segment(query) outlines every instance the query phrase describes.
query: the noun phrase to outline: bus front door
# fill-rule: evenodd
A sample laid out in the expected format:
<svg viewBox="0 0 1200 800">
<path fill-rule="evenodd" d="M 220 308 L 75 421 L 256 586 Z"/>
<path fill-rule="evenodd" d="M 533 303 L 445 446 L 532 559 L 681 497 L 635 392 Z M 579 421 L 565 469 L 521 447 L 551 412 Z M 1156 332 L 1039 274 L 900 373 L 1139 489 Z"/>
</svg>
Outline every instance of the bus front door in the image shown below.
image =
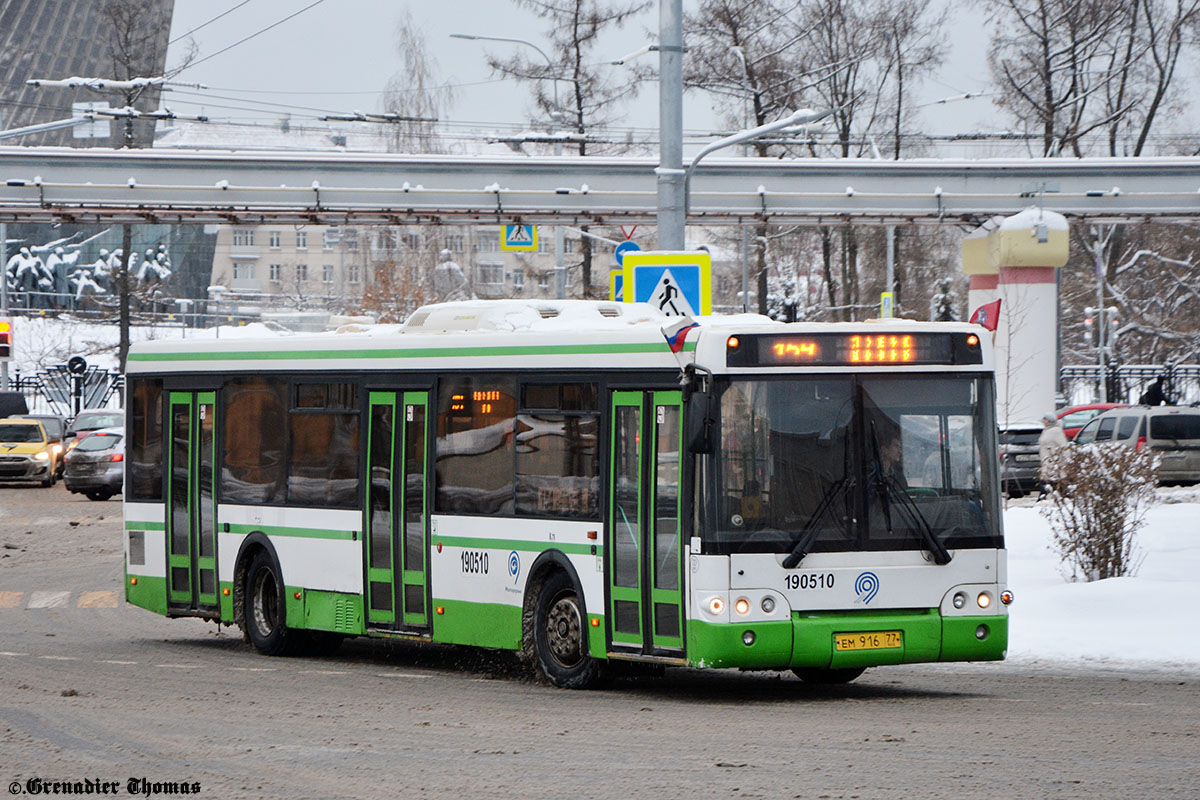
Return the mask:
<svg viewBox="0 0 1200 800">
<path fill-rule="evenodd" d="M 613 393 L 609 501 L 606 550 L 610 602 L 609 613 L 612 650 L 673 657 L 683 654 L 682 562 L 681 558 L 682 532 L 679 514 L 679 496 L 681 424 L 681 394 L 677 391 L 639 391 Z"/>
<path fill-rule="evenodd" d="M 387 630 L 423 630 L 429 628 L 426 487 L 426 424 L 428 405 L 428 392 L 372 391 L 370 395 L 370 418 L 368 440 L 368 472 L 370 477 L 366 514 L 366 619 L 369 627 Z"/>
<path fill-rule="evenodd" d="M 170 611 L 205 615 L 218 613 L 216 569 L 215 502 L 213 490 L 215 392 L 187 392 L 171 391 L 169 395 L 171 446 L 167 455 L 168 509 L 167 521 L 168 553 L 168 603 Z"/>
</svg>

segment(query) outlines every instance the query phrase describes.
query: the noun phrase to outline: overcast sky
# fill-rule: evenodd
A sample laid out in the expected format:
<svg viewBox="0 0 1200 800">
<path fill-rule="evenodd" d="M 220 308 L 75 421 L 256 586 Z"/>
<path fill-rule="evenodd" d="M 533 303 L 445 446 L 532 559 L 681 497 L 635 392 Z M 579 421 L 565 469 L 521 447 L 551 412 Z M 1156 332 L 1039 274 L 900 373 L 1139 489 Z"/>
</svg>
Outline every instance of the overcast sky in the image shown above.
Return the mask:
<svg viewBox="0 0 1200 800">
<path fill-rule="evenodd" d="M 458 32 L 527 39 L 545 45 L 543 21 L 503 0 L 317 0 L 301 0 L 176 0 L 171 36 L 173 41 L 224 12 L 230 13 L 192 34 L 199 48 L 197 61 L 176 79 L 203 83 L 211 88 L 201 93 L 185 90 L 164 95 L 164 102 L 178 112 L 195 113 L 200 106 L 212 118 L 239 121 L 269 121 L 290 113 L 295 120 L 321 113 L 382 110 L 381 91 L 400 65 L 393 39 L 400 8 L 406 7 L 425 32 L 428 47 L 436 53 L 441 81 L 458 86 L 458 97 L 448 116 L 450 120 L 495 125 L 528 123 L 533 110 L 528 86 L 492 77 L 486 64 L 485 51 L 504 55 L 524 49 L 521 45 L 451 39 L 448 34 Z M 987 73 L 981 54 L 986 43 L 983 25 L 959 18 L 951 60 L 936 81 L 928 81 L 921 94 L 923 101 L 986 88 Z M 987 98 L 925 108 L 923 129 L 930 133 L 953 133 L 1001 126 Z M 658 2 L 641 19 L 618 32 L 597 53 L 597 61 L 612 60 L 644 45 L 658 26 Z M 657 128 L 657 91 L 652 83 L 627 110 L 624 125 Z M 688 130 L 705 131 L 718 127 L 707 98 L 699 94 L 685 96 L 684 125 Z M 205 61 L 209 56 L 274 23 L 276 27 Z M 185 41 L 174 41 L 168 55 L 169 66 L 179 61 Z M 684 0 L 685 11 L 695 6 L 697 0 Z M 656 64 L 656 56 L 649 56 L 646 63 Z"/>
</svg>

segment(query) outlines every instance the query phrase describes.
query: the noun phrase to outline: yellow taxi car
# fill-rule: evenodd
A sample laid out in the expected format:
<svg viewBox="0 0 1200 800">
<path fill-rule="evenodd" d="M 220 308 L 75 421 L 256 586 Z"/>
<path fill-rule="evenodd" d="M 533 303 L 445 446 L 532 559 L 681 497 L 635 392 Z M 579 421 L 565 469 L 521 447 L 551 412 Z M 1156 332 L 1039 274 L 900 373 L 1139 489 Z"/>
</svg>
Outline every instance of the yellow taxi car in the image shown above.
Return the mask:
<svg viewBox="0 0 1200 800">
<path fill-rule="evenodd" d="M 36 420 L 9 418 L 0 420 L 0 482 L 18 481 L 39 483 L 43 486 L 52 486 L 57 479 L 58 465 L 63 450 L 61 442 L 50 437 L 41 423 Z"/>
</svg>

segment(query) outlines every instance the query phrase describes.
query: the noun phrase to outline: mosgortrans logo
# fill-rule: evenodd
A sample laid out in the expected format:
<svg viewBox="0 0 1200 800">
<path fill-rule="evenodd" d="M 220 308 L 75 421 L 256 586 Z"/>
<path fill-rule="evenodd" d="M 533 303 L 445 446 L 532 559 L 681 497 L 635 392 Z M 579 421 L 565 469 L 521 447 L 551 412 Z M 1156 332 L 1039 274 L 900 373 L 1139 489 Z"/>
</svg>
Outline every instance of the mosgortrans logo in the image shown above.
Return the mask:
<svg viewBox="0 0 1200 800">
<path fill-rule="evenodd" d="M 8 788 L 10 795 L 55 796 L 62 795 L 81 796 L 135 796 L 144 798 L 200 795 L 202 785 L 197 781 L 182 780 L 178 781 L 156 781 L 141 777 L 133 777 L 122 780 L 105 780 L 97 778 L 71 779 L 56 779 L 50 780 L 36 777 L 21 781 L 11 781 Z"/>
<path fill-rule="evenodd" d="M 868 571 L 860 574 L 855 581 L 855 591 L 858 597 L 858 601 L 865 605 L 869 604 L 879 591 L 879 578 L 875 573 Z"/>
</svg>

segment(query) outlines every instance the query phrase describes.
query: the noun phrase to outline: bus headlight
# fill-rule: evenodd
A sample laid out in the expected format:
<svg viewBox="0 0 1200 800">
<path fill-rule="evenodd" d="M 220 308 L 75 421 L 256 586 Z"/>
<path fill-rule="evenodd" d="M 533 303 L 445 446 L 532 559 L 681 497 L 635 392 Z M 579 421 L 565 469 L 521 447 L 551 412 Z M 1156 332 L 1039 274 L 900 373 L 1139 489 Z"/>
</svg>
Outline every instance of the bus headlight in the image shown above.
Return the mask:
<svg viewBox="0 0 1200 800">
<path fill-rule="evenodd" d="M 712 596 L 707 603 L 707 609 L 709 613 L 715 616 L 723 614 L 725 601 L 719 596 Z"/>
<path fill-rule="evenodd" d="M 767 596 L 762 599 L 760 606 L 762 611 L 766 614 L 771 614 L 775 609 L 776 603 L 773 597 Z"/>
<path fill-rule="evenodd" d="M 735 610 L 740 615 L 746 615 L 750 609 L 750 603 L 748 599 L 743 597 L 744 598 L 738 598 L 735 602 Z"/>
<path fill-rule="evenodd" d="M 747 646 L 753 645 L 756 639 L 756 635 L 753 631 L 747 630 L 742 635 L 742 639 L 743 643 Z"/>
<path fill-rule="evenodd" d="M 982 609 L 988 608 L 991 604 L 992 600 L 990 594 L 986 592 L 981 592 L 977 598 L 977 604 Z"/>
<path fill-rule="evenodd" d="M 1013 601 L 1014 597 L 1013 593 L 1009 590 L 1004 590 L 1000 596 L 1001 602 L 1006 606 L 1010 605 Z"/>
<path fill-rule="evenodd" d="M 959 592 L 954 595 L 952 602 L 955 609 L 962 609 L 965 605 L 967 601 L 967 595 L 963 592 Z"/>
</svg>

